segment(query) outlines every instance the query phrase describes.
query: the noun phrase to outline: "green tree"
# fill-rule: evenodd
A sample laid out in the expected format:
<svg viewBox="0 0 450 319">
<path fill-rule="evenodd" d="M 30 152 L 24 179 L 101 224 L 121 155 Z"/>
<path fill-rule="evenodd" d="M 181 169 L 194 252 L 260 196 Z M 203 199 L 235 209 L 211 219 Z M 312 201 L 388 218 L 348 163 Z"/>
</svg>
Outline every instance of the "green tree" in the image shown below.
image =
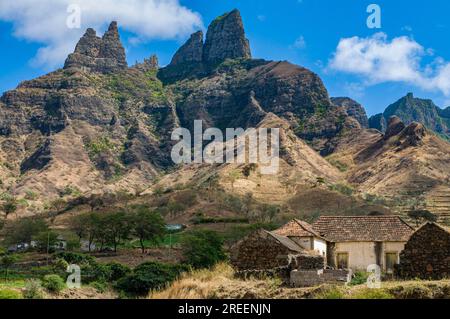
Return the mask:
<svg viewBox="0 0 450 319">
<path fill-rule="evenodd" d="M 221 261 L 226 259 L 226 255 L 223 246 L 223 239 L 216 232 L 208 230 L 194 230 L 186 233 L 181 240 L 181 244 L 184 258 L 188 264 L 195 268 L 209 268 Z"/>
<path fill-rule="evenodd" d="M 78 237 L 80 241 L 84 238 L 88 241 L 88 248 L 90 252 L 92 245 L 98 238 L 102 228 L 101 225 L 101 219 L 98 213 L 91 213 L 80 215 L 73 217 L 70 221 L 70 228 Z"/>
<path fill-rule="evenodd" d="M 6 220 L 10 214 L 16 213 L 19 204 L 17 199 L 13 196 L 7 196 L 4 201 L 4 202 L 1 207 L 2 207 L 2 211 L 4 212 Z"/>
<path fill-rule="evenodd" d="M 8 279 L 8 274 L 9 270 L 19 259 L 17 255 L 11 254 L 6 254 L 8 255 L 4 255 L 0 260 L 2 266 L 3 266 L 5 273 L 5 281 L 9 280 Z"/>
<path fill-rule="evenodd" d="M 41 218 L 32 217 L 30 218 L 24 218 L 14 222 L 7 224 L 4 228 L 3 232 L 6 244 L 10 244 L 26 243 L 30 244 L 34 237 L 43 232 L 48 232 L 49 228 L 45 220 Z"/>
<path fill-rule="evenodd" d="M 40 252 L 51 252 L 55 249 L 54 248 L 58 242 L 58 236 L 59 236 L 56 232 L 49 230 L 40 233 L 35 236 L 34 239 L 37 243 L 37 246 Z"/>
<path fill-rule="evenodd" d="M 107 213 L 102 216 L 101 217 L 98 224 L 99 228 L 98 229 L 99 238 L 103 247 L 106 243 L 108 245 L 112 245 L 115 252 L 117 252 L 117 247 L 123 240 L 127 239 L 131 231 L 131 226 L 132 224 L 130 219 L 124 211 L 118 211 L 120 212 Z"/>
<path fill-rule="evenodd" d="M 156 242 L 162 238 L 166 232 L 166 225 L 163 218 L 159 213 L 152 211 L 146 206 L 142 206 L 135 208 L 132 217 L 132 232 L 139 240 L 142 252 L 145 253 L 145 241 L 149 241 Z"/>
</svg>

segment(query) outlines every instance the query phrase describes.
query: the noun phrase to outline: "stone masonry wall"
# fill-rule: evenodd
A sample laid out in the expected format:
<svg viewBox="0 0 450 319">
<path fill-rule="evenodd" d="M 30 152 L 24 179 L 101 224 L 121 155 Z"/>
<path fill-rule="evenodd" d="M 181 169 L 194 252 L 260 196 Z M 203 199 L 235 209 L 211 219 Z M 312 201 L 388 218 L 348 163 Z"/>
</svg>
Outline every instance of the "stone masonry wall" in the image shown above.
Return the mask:
<svg viewBox="0 0 450 319">
<path fill-rule="evenodd" d="M 348 280 L 349 274 L 349 270 L 336 270 L 325 269 L 321 270 L 295 270 L 291 272 L 290 277 L 290 286 L 299 288 L 304 287 L 311 287 L 316 286 L 327 283 L 328 284 L 345 284 Z"/>
<path fill-rule="evenodd" d="M 406 245 L 404 250 L 400 255 L 400 263 L 396 268 L 396 276 L 407 279 L 415 278 L 428 279 L 441 279 L 450 277 L 450 233 L 436 224 L 429 223 L 424 226 L 414 233 Z"/>
<path fill-rule="evenodd" d="M 291 252 L 285 247 L 269 236 L 263 236 L 259 233 L 255 233 L 244 240 L 232 249 L 231 258 L 231 262 L 237 271 L 250 270 L 266 270 L 273 269 L 289 265 L 289 260 L 288 256 Z"/>
</svg>

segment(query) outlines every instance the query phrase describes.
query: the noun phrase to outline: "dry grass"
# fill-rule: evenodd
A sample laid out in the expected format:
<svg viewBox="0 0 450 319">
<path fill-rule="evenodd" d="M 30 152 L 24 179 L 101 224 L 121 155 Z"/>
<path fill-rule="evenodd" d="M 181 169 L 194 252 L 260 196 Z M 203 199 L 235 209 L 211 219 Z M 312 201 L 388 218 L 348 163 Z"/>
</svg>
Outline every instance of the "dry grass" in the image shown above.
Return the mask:
<svg viewBox="0 0 450 319">
<path fill-rule="evenodd" d="M 214 297 L 216 289 L 220 286 L 230 284 L 233 280 L 233 270 L 228 264 L 217 264 L 213 270 L 200 270 L 184 275 L 165 290 L 151 293 L 149 297 L 152 299 L 210 299 Z"/>
<path fill-rule="evenodd" d="M 381 289 L 369 289 L 364 285 L 351 287 L 327 285 L 309 288 L 290 288 L 282 287 L 280 280 L 268 278 L 264 279 L 251 278 L 246 280 L 235 278 L 233 269 L 227 263 L 217 265 L 213 270 L 199 270 L 185 275 L 164 290 L 152 292 L 149 296 L 150 299 L 427 299 L 434 298 L 439 299 L 450 298 L 450 280 L 434 281 L 403 281 L 384 282 Z"/>
<path fill-rule="evenodd" d="M 306 298 L 314 288 L 298 289 L 283 288 L 281 280 L 272 278 L 260 279 L 251 278 L 243 280 L 234 277 L 234 270 L 227 264 L 223 263 L 217 265 L 213 270 L 200 270 L 187 274 L 162 291 L 154 292 L 149 295 L 149 299 L 295 299 Z"/>
</svg>

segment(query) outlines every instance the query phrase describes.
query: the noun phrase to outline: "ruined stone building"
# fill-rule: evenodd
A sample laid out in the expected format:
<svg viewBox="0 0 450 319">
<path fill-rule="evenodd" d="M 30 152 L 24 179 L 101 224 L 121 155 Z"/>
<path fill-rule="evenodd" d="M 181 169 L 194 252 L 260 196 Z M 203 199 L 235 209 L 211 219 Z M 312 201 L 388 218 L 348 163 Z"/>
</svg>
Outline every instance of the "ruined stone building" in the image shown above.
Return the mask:
<svg viewBox="0 0 450 319">
<path fill-rule="evenodd" d="M 340 269 L 351 269 L 354 271 L 361 270 L 366 271 L 368 266 L 376 264 L 380 266 L 383 272 L 392 273 L 395 265 L 399 263 L 400 255 L 410 237 L 414 233 L 414 229 L 410 226 L 398 216 L 322 216 L 317 221 L 312 224 L 313 229 L 323 237 L 327 242 L 327 263 L 329 267 Z"/>
<path fill-rule="evenodd" d="M 231 250 L 231 263 L 237 271 L 264 271 L 284 268 L 288 270 L 300 267 L 310 269 L 323 268 L 324 262 L 324 258 L 305 249 L 292 240 L 285 236 L 279 235 L 274 232 L 270 232 L 263 230 L 259 230 L 246 237 L 233 246 Z"/>
<path fill-rule="evenodd" d="M 400 256 L 400 263 L 396 268 L 396 275 L 401 278 L 410 279 L 416 278 L 427 279 L 441 279 L 450 277 L 450 230 L 434 223 L 426 223 L 415 232 L 406 244 L 404 249 Z"/>
</svg>

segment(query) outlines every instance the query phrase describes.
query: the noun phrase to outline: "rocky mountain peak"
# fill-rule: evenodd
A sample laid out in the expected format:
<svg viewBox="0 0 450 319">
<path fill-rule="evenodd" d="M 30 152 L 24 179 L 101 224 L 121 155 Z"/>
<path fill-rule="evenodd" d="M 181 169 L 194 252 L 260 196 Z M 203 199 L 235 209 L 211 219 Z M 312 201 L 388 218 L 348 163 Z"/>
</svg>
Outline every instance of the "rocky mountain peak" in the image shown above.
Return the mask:
<svg viewBox="0 0 450 319">
<path fill-rule="evenodd" d="M 228 59 L 242 58 L 247 59 L 251 58 L 251 54 L 249 42 L 245 35 L 244 25 L 239 11 L 236 9 L 215 19 L 209 26 L 203 51 L 203 58 L 204 62 L 215 63 Z"/>
<path fill-rule="evenodd" d="M 203 31 L 198 31 L 190 36 L 187 42 L 177 51 L 172 60 L 170 65 L 177 65 L 185 63 L 197 63 L 202 62 L 203 56 Z"/>
<path fill-rule="evenodd" d="M 98 37 L 94 29 L 89 28 L 76 46 L 74 53 L 70 54 L 65 63 L 64 69 L 75 68 L 96 72 L 105 73 L 114 72 L 118 70 L 127 68 L 125 50 L 120 40 L 120 36 L 118 30 L 117 22 L 113 21 L 105 33 L 102 38 Z"/>
<path fill-rule="evenodd" d="M 382 131 L 383 129 L 383 123 L 392 116 L 397 116 L 407 125 L 408 125 L 414 122 L 422 123 L 427 128 L 444 135 L 450 136 L 450 120 L 447 115 L 445 110 L 443 110 L 434 104 L 432 100 L 428 99 L 423 99 L 415 97 L 413 93 L 408 93 L 407 95 L 401 98 L 396 102 L 387 107 L 383 114 L 379 114 L 373 117 L 369 121 L 370 127 L 378 129 Z"/>
</svg>

